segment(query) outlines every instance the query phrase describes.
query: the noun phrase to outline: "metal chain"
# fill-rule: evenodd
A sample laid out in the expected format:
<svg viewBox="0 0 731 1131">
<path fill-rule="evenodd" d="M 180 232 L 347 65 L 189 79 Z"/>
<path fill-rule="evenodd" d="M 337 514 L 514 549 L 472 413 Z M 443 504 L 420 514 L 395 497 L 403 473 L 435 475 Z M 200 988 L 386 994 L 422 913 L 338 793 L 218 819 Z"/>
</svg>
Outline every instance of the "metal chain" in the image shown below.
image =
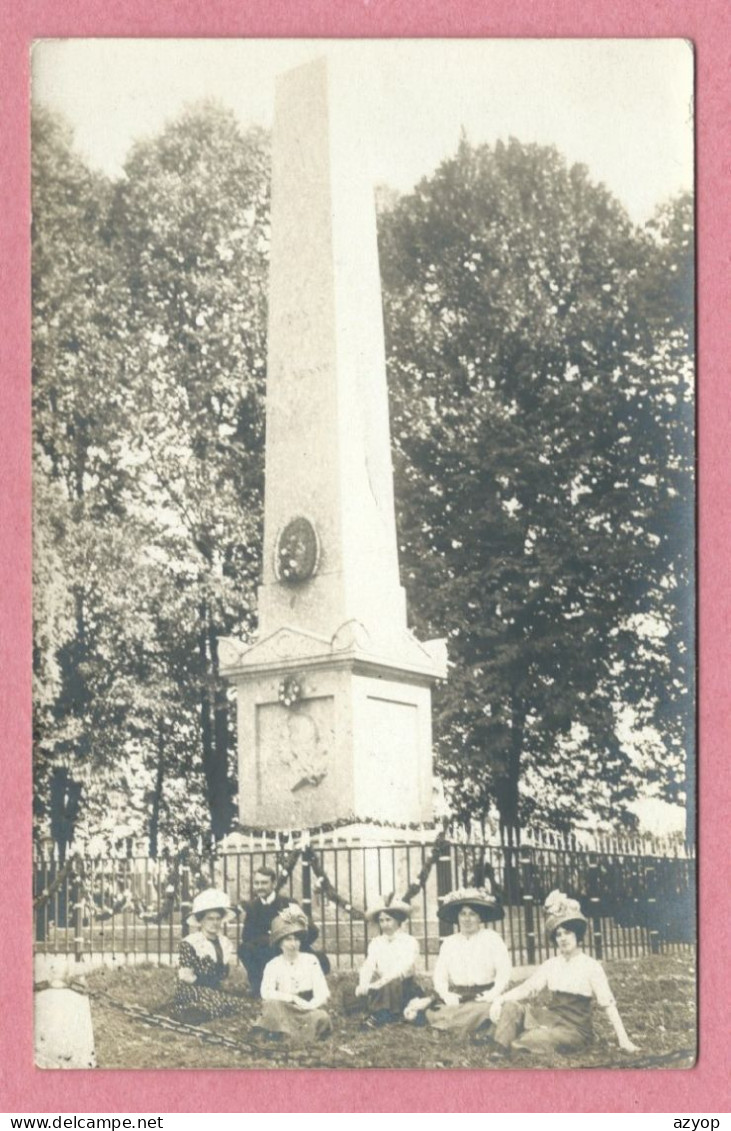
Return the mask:
<svg viewBox="0 0 731 1131">
<path fill-rule="evenodd" d="M 303 1064 L 311 1063 L 320 1067 L 320 1059 L 311 1053 L 282 1045 L 272 1048 L 260 1045 L 254 1038 L 235 1040 L 194 1024 L 152 1013 L 142 1007 L 120 1002 L 115 999 L 106 991 L 71 986 L 71 988 L 81 988 L 90 998 L 100 1000 L 111 1007 L 149 1026 L 193 1036 L 208 1044 L 220 1046 L 267 1059 L 292 1061 Z"/>
<path fill-rule="evenodd" d="M 259 1048 L 254 1041 L 237 1041 L 192 1023 L 153 1013 L 142 1007 L 121 1002 L 113 998 L 106 990 L 85 990 L 89 997 L 103 1002 L 113 1008 L 148 1025 L 162 1029 L 195 1036 L 206 1043 L 234 1049 L 241 1052 L 253 1052 L 264 1057 L 281 1056 L 288 1057 L 291 1050 Z"/>
</svg>

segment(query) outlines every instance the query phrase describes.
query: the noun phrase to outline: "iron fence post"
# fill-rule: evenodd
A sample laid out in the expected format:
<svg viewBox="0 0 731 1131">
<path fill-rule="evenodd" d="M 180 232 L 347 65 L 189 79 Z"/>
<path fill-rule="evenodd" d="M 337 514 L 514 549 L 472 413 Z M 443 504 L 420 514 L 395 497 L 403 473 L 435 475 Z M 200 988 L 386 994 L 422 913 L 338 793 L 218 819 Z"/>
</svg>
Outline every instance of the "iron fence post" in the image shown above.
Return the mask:
<svg viewBox="0 0 731 1131">
<path fill-rule="evenodd" d="M 312 889 L 311 866 L 308 859 L 303 855 L 301 859 L 302 899 L 302 906 L 309 921 L 312 920 Z"/>
<path fill-rule="evenodd" d="M 649 940 L 650 953 L 657 955 L 660 951 L 660 933 L 658 929 L 657 883 L 656 868 L 653 864 L 645 867 L 645 891 L 648 893 L 646 897 L 646 921 Z"/>
<path fill-rule="evenodd" d="M 436 863 L 436 870 L 437 892 L 438 901 L 452 890 L 452 859 L 451 846 L 446 845 L 444 851 L 440 853 Z M 451 924 L 439 919 L 439 936 L 443 937 L 452 934 Z"/>
<path fill-rule="evenodd" d="M 522 898 L 523 902 L 525 924 L 526 954 L 528 964 L 533 966 L 536 962 L 536 941 L 534 907 L 534 896 L 530 893 L 524 893 Z"/>
<path fill-rule="evenodd" d="M 83 905 L 81 897 L 82 892 L 80 878 L 74 869 L 74 882 L 72 888 L 72 896 L 74 932 L 74 954 L 75 962 L 81 962 L 83 957 Z"/>
<path fill-rule="evenodd" d="M 187 934 L 186 928 L 187 924 L 188 910 L 192 908 L 192 903 L 190 897 L 190 876 L 191 872 L 188 863 L 180 865 L 180 885 L 181 897 L 180 904 L 181 926 L 181 939 Z M 171 912 L 171 923 L 173 916 Z"/>
<path fill-rule="evenodd" d="M 593 852 L 588 856 L 587 879 L 587 896 L 589 904 L 589 912 L 591 923 L 594 957 L 601 960 L 603 956 L 603 939 L 600 909 L 600 899 L 597 893 L 599 889 L 599 869 L 597 857 Z"/>
</svg>

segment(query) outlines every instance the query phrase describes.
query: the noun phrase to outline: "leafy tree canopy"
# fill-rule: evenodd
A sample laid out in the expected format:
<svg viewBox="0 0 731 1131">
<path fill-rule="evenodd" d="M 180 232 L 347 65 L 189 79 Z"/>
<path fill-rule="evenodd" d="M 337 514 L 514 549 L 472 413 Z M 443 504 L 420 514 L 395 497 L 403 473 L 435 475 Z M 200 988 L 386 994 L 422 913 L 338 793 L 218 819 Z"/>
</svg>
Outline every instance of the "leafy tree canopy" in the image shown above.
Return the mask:
<svg viewBox="0 0 731 1131">
<path fill-rule="evenodd" d="M 456 808 L 466 816 L 497 806 L 505 829 L 533 819 L 563 828 L 590 817 L 629 821 L 627 805 L 648 773 L 670 795 L 683 775 L 684 743 L 688 735 L 688 544 L 690 390 L 688 350 L 667 358 L 667 316 L 682 322 L 682 312 L 665 287 L 662 259 L 676 257 L 677 232 L 666 223 L 661 247 L 633 228 L 620 206 L 578 166 L 569 167 L 555 150 L 511 142 L 474 148 L 464 138 L 457 154 L 383 215 L 381 245 L 400 521 L 401 562 L 418 631 L 448 636 L 453 670 L 437 701 L 438 760 Z M 630 702 L 641 708 L 643 721 L 664 719 L 662 744 L 638 748 L 619 739 L 618 717 Z M 675 617 L 666 598 L 671 590 L 685 595 L 685 615 Z M 671 705 L 663 692 L 670 679 L 678 690 Z"/>
<path fill-rule="evenodd" d="M 261 132 L 242 134 L 232 116 L 212 104 L 192 108 L 155 138 L 133 147 L 122 179 L 112 185 L 90 175 L 73 155 L 68 134 L 58 122 L 41 112 L 35 149 L 34 239 L 36 368 L 34 378 L 37 475 L 45 481 L 43 498 L 56 490 L 58 509 L 38 506 L 37 527 L 54 526 L 35 554 L 43 593 L 59 571 L 68 578 L 70 617 L 51 640 L 47 610 L 37 630 L 39 683 L 49 689 L 49 655 L 54 658 L 58 687 L 47 692 L 53 704 L 37 718 L 37 746 L 49 767 L 62 762 L 86 787 L 81 813 L 96 828 L 116 797 L 117 823 L 126 810 L 146 812 L 152 843 L 160 826 L 174 828 L 180 819 L 178 782 L 185 779 L 203 798 L 214 835 L 227 831 L 234 813 L 230 703 L 218 672 L 218 635 L 250 629 L 254 620 L 253 588 L 259 574 L 263 449 L 265 278 L 268 231 L 268 155 Z"/>
</svg>

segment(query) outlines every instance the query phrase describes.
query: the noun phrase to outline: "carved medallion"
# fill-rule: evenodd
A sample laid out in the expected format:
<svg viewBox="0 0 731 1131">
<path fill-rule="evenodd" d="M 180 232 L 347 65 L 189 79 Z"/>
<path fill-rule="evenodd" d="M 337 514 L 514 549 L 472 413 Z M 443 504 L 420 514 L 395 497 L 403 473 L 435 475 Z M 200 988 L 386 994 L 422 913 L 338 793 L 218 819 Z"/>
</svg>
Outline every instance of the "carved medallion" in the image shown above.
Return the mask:
<svg viewBox="0 0 731 1131">
<path fill-rule="evenodd" d="M 276 548 L 276 575 L 284 584 L 297 584 L 310 578 L 315 574 L 319 560 L 319 544 L 315 528 L 307 518 L 299 516 L 288 522 L 279 535 Z"/>
</svg>

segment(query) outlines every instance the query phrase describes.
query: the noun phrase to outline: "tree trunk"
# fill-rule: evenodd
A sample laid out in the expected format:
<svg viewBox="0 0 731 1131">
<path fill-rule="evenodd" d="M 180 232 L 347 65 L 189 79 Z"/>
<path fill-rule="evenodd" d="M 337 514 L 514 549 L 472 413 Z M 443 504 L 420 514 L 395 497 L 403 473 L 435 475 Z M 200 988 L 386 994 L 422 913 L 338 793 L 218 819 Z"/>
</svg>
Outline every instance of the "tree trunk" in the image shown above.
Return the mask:
<svg viewBox="0 0 731 1131">
<path fill-rule="evenodd" d="M 519 787 L 522 749 L 524 740 L 525 714 L 522 704 L 517 703 L 514 698 L 512 709 L 512 726 L 510 730 L 510 743 L 503 769 L 495 784 L 495 799 L 499 814 L 500 822 L 501 839 L 510 846 L 519 845 L 520 841 L 519 812 Z"/>
<path fill-rule="evenodd" d="M 158 758 L 149 831 L 149 854 L 152 859 L 156 859 L 158 854 L 159 821 L 162 797 L 164 776 L 164 732 L 162 722 L 159 718 L 157 735 L 158 753 Z"/>
<path fill-rule="evenodd" d="M 685 772 L 685 795 L 686 819 L 685 838 L 688 843 L 695 843 L 697 834 L 696 821 L 696 756 L 695 745 L 691 735 L 690 740 L 691 744 L 686 751 Z"/>
<path fill-rule="evenodd" d="M 228 702 L 225 689 L 221 684 L 218 655 L 218 636 L 214 625 L 209 622 L 209 648 L 213 681 L 213 736 L 217 782 L 217 812 L 213 827 L 214 835 L 218 840 L 229 832 L 235 815 L 232 799 L 233 787 L 229 778 L 228 765 L 229 749 Z"/>
<path fill-rule="evenodd" d="M 51 779 L 51 804 L 50 808 L 51 834 L 58 847 L 60 867 L 64 865 L 68 846 L 72 843 L 81 803 L 82 785 L 72 779 L 64 767 L 56 767 L 53 771 Z"/>
<path fill-rule="evenodd" d="M 213 801 L 214 791 L 213 768 L 213 749 L 211 708 L 208 681 L 208 656 L 207 652 L 206 609 L 205 603 L 201 603 L 199 610 L 200 615 L 199 630 L 199 671 L 201 683 L 201 728 L 202 760 L 206 786 L 206 797 L 212 824 L 213 822 Z"/>
<path fill-rule="evenodd" d="M 233 816 L 233 808 L 231 800 L 231 787 L 228 777 L 228 738 L 225 715 L 225 706 L 221 704 L 222 693 L 217 689 L 218 675 L 217 638 L 206 603 L 202 602 L 200 608 L 199 649 L 203 687 L 201 698 L 201 720 L 203 763 L 212 834 L 217 841 L 229 832 Z"/>
<path fill-rule="evenodd" d="M 514 697 L 512 701 L 512 718 L 511 737 L 504 773 L 496 783 L 495 792 L 500 821 L 500 831 L 504 854 L 505 898 L 507 904 L 518 904 L 521 897 L 519 871 L 520 830 L 519 819 L 519 788 L 521 756 L 524 736 L 525 714 L 522 703 Z"/>
</svg>

